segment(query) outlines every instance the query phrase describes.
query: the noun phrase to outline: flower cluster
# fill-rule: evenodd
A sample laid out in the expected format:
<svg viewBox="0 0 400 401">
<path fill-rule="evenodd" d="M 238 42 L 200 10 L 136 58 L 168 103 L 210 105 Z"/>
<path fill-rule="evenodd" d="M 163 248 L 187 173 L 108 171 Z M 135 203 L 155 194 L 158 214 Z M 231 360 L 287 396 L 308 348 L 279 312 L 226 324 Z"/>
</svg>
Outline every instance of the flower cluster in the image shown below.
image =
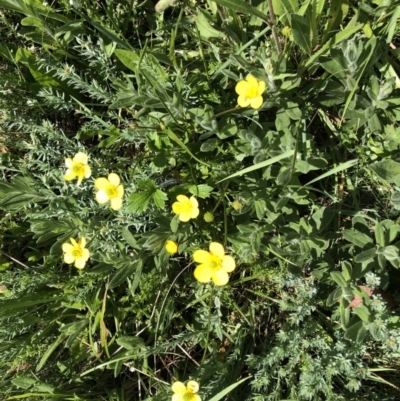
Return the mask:
<svg viewBox="0 0 400 401">
<path fill-rule="evenodd" d="M 95 179 L 95 187 L 97 190 L 96 199 L 99 204 L 103 204 L 110 201 L 111 210 L 119 210 L 122 206 L 122 200 L 124 193 L 124 189 L 121 183 L 118 175 L 114 173 L 109 173 L 108 178 L 102 177 Z M 78 241 L 72 238 L 70 239 L 71 243 L 66 243 L 62 244 L 62 249 L 64 253 L 64 259 L 65 263 L 70 264 L 74 263 L 76 268 L 83 269 L 90 256 L 89 250 L 85 248 L 86 242 L 85 238 L 81 237 Z M 65 159 L 67 170 L 64 176 L 65 181 L 70 181 L 76 178 L 78 179 L 77 185 L 80 185 L 83 179 L 91 177 L 91 169 L 88 163 L 88 156 L 82 152 L 78 152 L 74 157 Z"/>
</svg>

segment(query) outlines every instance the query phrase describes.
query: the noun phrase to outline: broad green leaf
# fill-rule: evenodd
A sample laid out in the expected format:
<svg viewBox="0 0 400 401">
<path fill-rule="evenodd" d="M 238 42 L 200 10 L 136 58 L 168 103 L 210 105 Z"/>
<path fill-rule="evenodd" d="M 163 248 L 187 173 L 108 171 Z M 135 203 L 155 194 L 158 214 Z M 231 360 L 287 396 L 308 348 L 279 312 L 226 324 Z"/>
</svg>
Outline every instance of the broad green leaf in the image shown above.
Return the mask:
<svg viewBox="0 0 400 401">
<path fill-rule="evenodd" d="M 340 301 L 340 308 L 339 312 L 340 312 L 341 323 L 344 328 L 347 327 L 348 324 L 350 319 L 350 309 L 348 305 L 348 303 L 343 297 Z"/>
<path fill-rule="evenodd" d="M 368 244 L 373 244 L 373 240 L 367 235 L 359 231 L 351 229 L 347 229 L 342 232 L 344 238 L 348 241 L 361 248 Z"/>
<path fill-rule="evenodd" d="M 326 43 L 325 42 L 332 32 L 336 30 L 338 26 L 342 23 L 342 21 L 347 14 L 349 8 L 349 4 L 348 0 L 330 0 L 330 8 L 328 14 L 328 19 L 325 27 L 323 36 L 322 43 Z"/>
<path fill-rule="evenodd" d="M 360 253 L 355 256 L 354 261 L 357 263 L 363 263 L 374 259 L 376 255 L 376 248 L 374 247 Z"/>
<path fill-rule="evenodd" d="M 347 282 L 343 276 L 341 272 L 333 271 L 335 272 L 331 272 L 330 274 L 333 280 L 341 287 L 345 287 L 347 286 Z"/>
<path fill-rule="evenodd" d="M 352 278 L 352 268 L 351 264 L 347 261 L 343 261 L 342 264 L 342 274 L 344 278 L 346 281 L 350 281 Z"/>
<path fill-rule="evenodd" d="M 304 17 L 296 14 L 291 14 L 291 25 L 293 36 L 295 43 L 301 47 L 307 54 L 311 54 L 312 50 L 311 43 L 311 37 L 310 24 L 308 20 Z"/>
<path fill-rule="evenodd" d="M 370 314 L 368 308 L 364 305 L 360 304 L 362 305 L 356 306 L 358 307 L 353 308 L 353 310 L 360 318 L 363 322 L 369 323 L 370 321 Z"/>
<path fill-rule="evenodd" d="M 367 330 L 364 325 L 362 321 L 359 321 L 347 329 L 344 335 L 345 338 L 356 342 L 359 343 L 363 341 L 367 333 Z"/>
<path fill-rule="evenodd" d="M 389 183 L 394 183 L 396 179 L 400 176 L 400 163 L 390 159 L 385 159 L 378 162 L 369 165 L 369 168 L 377 175 L 382 179 Z"/>
<path fill-rule="evenodd" d="M 137 243 L 135 238 L 129 230 L 128 228 L 124 228 L 121 232 L 122 236 L 125 240 L 132 248 L 136 249 L 140 249 L 140 247 Z"/>
<path fill-rule="evenodd" d="M 130 50 L 115 49 L 114 53 L 119 60 L 128 68 L 133 71 L 136 72 L 137 69 L 139 64 L 140 56 L 135 53 L 134 51 Z"/>
<path fill-rule="evenodd" d="M 377 245 L 381 246 L 385 246 L 385 235 L 384 230 L 382 226 L 378 221 L 375 225 L 375 237 Z"/>
<path fill-rule="evenodd" d="M 383 254 L 386 259 L 386 260 L 391 261 L 398 259 L 399 259 L 399 250 L 396 246 L 390 245 L 388 246 L 386 246 L 383 251 Z"/>
<path fill-rule="evenodd" d="M 117 344 L 123 347 L 128 350 L 134 350 L 141 349 L 139 348 L 145 349 L 143 339 L 137 337 L 131 336 L 123 336 L 116 339 Z"/>
<path fill-rule="evenodd" d="M 198 13 L 194 18 L 195 21 L 199 32 L 201 37 L 208 39 L 211 38 L 222 38 L 225 36 L 223 33 L 212 27 L 210 23 L 205 14 L 205 11 L 200 8 Z"/>
</svg>

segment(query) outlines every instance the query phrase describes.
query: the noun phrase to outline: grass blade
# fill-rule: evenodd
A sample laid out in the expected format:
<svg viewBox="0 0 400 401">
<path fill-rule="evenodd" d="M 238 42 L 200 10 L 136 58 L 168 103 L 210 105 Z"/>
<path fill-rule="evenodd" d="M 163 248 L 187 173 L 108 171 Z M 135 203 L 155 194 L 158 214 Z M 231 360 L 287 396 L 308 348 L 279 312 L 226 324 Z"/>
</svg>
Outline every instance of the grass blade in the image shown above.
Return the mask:
<svg viewBox="0 0 400 401">
<path fill-rule="evenodd" d="M 347 169 L 357 164 L 358 163 L 358 159 L 353 159 L 341 164 L 338 166 L 319 176 L 305 184 L 305 186 L 307 186 L 320 180 L 327 177 L 335 174 L 339 172 Z"/>
</svg>

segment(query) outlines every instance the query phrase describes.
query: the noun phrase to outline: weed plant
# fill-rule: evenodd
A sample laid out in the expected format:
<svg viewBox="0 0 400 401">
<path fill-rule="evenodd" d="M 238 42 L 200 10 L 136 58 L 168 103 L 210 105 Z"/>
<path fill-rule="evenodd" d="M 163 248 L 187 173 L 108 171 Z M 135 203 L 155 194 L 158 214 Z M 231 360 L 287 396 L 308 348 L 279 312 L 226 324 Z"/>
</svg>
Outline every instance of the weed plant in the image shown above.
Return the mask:
<svg viewBox="0 0 400 401">
<path fill-rule="evenodd" d="M 279 1 L 207 0 L 203 2 L 55 0 L 0 0 L 0 166 L 0 400 L 210 401 L 400 400 L 400 316 L 399 309 L 400 257 L 400 101 L 399 28 L 400 8 L 395 0 L 339 0 Z"/>
</svg>

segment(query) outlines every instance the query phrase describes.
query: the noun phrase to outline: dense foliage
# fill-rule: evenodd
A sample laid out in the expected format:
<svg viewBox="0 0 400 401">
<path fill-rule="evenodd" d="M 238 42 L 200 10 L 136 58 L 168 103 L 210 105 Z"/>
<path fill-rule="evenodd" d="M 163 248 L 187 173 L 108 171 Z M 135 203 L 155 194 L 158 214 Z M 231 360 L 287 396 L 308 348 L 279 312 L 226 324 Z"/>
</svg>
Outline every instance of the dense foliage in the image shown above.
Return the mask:
<svg viewBox="0 0 400 401">
<path fill-rule="evenodd" d="M 400 33 L 400 7 L 395 0 L 305 0 L 245 1 L 241 0 L 190 1 L 82 0 L 43 2 L 36 0 L 0 0 L 0 154 L 2 178 L 0 185 L 0 392 L 5 400 L 164 400 L 219 401 L 394 400 L 400 398 L 400 257 Z"/>
</svg>

